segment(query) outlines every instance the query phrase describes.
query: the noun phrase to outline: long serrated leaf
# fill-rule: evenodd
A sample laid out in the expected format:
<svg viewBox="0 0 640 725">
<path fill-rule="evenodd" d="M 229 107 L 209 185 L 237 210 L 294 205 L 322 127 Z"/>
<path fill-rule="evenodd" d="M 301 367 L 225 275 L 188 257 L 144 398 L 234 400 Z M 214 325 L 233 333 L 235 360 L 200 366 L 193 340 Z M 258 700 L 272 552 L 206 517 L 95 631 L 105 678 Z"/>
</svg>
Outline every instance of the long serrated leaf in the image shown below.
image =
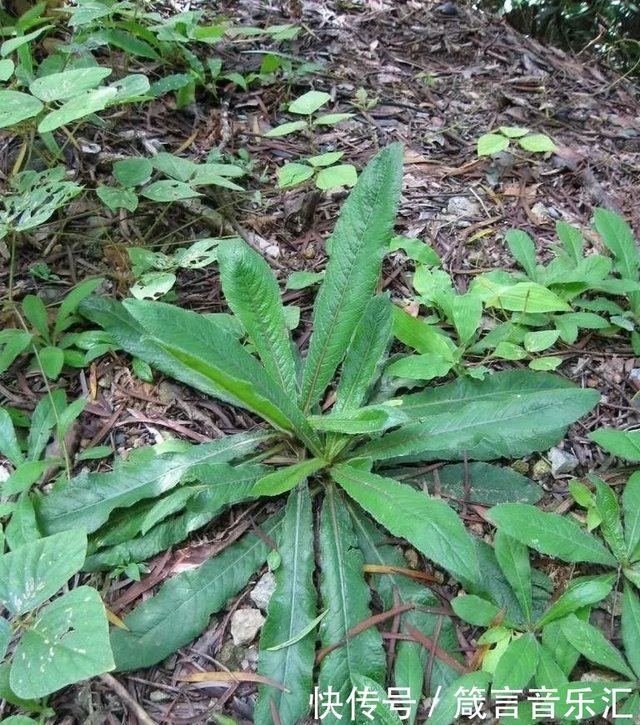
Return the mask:
<svg viewBox="0 0 640 725">
<path fill-rule="evenodd" d="M 130 506 L 140 500 L 158 496 L 179 484 L 190 469 L 198 465 L 231 461 L 252 450 L 270 436 L 261 431 L 229 436 L 213 442 L 191 447 L 188 451 L 181 453 L 169 453 L 151 458 L 142 462 L 135 459 L 116 463 L 111 473 L 85 473 L 71 480 L 67 484 L 40 498 L 38 506 L 39 520 L 45 533 L 53 533 L 75 526 L 93 532 L 106 522 L 111 512 L 117 508 Z"/>
<path fill-rule="evenodd" d="M 294 488 L 296 485 L 317 471 L 326 466 L 326 462 L 322 460 L 313 458 L 277 470 L 266 475 L 258 480 L 254 486 L 252 492 L 255 495 L 265 495 L 272 496 L 279 495 Z"/>
<path fill-rule="evenodd" d="M 380 460 L 398 458 L 408 458 L 427 461 L 436 459 L 459 460 L 465 458 L 487 460 L 503 457 L 516 457 L 546 448 L 549 439 L 557 441 L 560 431 L 590 410 L 598 402 L 599 394 L 596 390 L 558 389 L 551 395 L 514 395 L 497 400 L 460 401 L 456 408 L 433 416 L 423 421 L 403 426 L 368 443 L 355 451 L 354 455 Z M 406 398 L 400 410 L 410 414 L 410 410 L 405 411 Z"/>
<path fill-rule="evenodd" d="M 246 244 L 240 240 L 232 240 L 221 245 L 218 252 L 221 282 L 227 303 L 242 323 L 257 351 L 267 372 L 277 381 L 288 396 L 295 400 L 298 396 L 295 365 L 290 335 L 287 327 L 278 284 L 267 262 Z"/>
<path fill-rule="evenodd" d="M 94 297 L 83 301 L 80 307 L 82 314 L 103 326 L 125 350 L 167 374 L 204 392 L 253 411 L 278 428 L 290 432 L 294 430 L 311 447 L 316 447 L 317 439 L 304 420 L 302 414 L 253 356 L 232 336 L 207 317 L 167 304 L 143 300 L 129 300 L 124 304 Z"/>
<path fill-rule="evenodd" d="M 363 471 L 347 465 L 339 465 L 331 470 L 332 477 L 351 497 L 389 531 L 394 535 L 405 538 L 427 557 L 465 583 L 476 584 L 480 578 L 477 556 L 474 542 L 455 512 L 443 501 L 417 491 L 392 479 Z"/>
<path fill-rule="evenodd" d="M 402 145 L 393 143 L 374 157 L 361 174 L 356 185 L 344 205 L 330 242 L 331 254 L 324 279 L 315 302 L 313 318 L 313 329 L 303 375 L 301 405 L 307 413 L 319 400 L 345 354 L 352 336 L 374 290 L 379 277 L 382 259 L 389 245 L 401 189 L 402 163 Z"/>
<path fill-rule="evenodd" d="M 608 550 L 594 537 L 584 531 L 572 520 L 555 513 L 543 512 L 530 504 L 498 504 L 490 510 L 487 516 L 496 526 L 517 540 L 541 553 L 556 557 L 569 562 L 590 562 L 614 566 L 618 563 Z"/>
<path fill-rule="evenodd" d="M 573 615 L 570 615 L 561 621 L 562 631 L 572 645 L 584 656 L 592 662 L 619 673 L 631 680 L 635 679 L 634 673 L 628 666 L 619 652 L 605 637 L 599 629 Z"/>
<path fill-rule="evenodd" d="M 337 647 L 322 659 L 318 681 L 319 692 L 327 692 L 330 686 L 334 692 L 339 692 L 343 707 L 338 708 L 340 718 L 331 712 L 325 720 L 336 725 L 348 711 L 346 700 L 355 684 L 353 675 L 364 675 L 379 683 L 384 681 L 385 662 L 381 636 L 376 628 L 369 628 L 355 636 L 348 636 L 348 632 L 355 626 L 370 617 L 369 601 L 370 597 L 369 589 L 364 579 L 362 554 L 358 548 L 349 514 L 333 487 L 329 485 L 322 510 L 320 528 L 321 590 L 323 606 L 330 612 L 322 621 L 320 629 L 322 647 Z"/>
<path fill-rule="evenodd" d="M 392 315 L 392 306 L 388 295 L 379 295 L 371 298 L 355 331 L 344 360 L 336 393 L 336 402 L 333 408 L 333 413 L 359 408 L 365 400 L 368 391 L 375 379 L 380 368 L 391 337 Z"/>
<path fill-rule="evenodd" d="M 128 630 L 114 629 L 110 635 L 117 670 L 129 670 L 151 666 L 189 642 L 201 633 L 207 626 L 210 616 L 217 611 L 246 584 L 249 578 L 266 560 L 270 548 L 264 538 L 255 534 L 249 534 L 242 539 L 196 569 L 179 574 L 166 582 L 156 594 L 131 612 L 123 621 Z M 269 538 L 277 537 L 281 522 L 281 516 L 275 515 L 262 525 L 262 530 Z"/>
<path fill-rule="evenodd" d="M 270 600 L 267 618 L 262 631 L 258 664 L 258 672 L 284 685 L 290 691 L 286 693 L 274 688 L 264 686 L 260 688 L 254 716 L 255 722 L 269 722 L 273 707 L 277 711 L 282 725 L 294 725 L 303 719 L 309 708 L 315 650 L 315 637 L 312 631 L 283 649 L 271 650 L 269 648 L 294 638 L 308 627 L 317 615 L 317 594 L 312 580 L 315 566 L 313 546 L 309 546 L 309 532 L 312 528 L 311 500 L 307 486 L 303 485 L 289 496 L 284 516 L 278 547 L 282 559 L 276 574 L 276 589 Z"/>
<path fill-rule="evenodd" d="M 624 278 L 631 280 L 640 280 L 640 254 L 631 228 L 619 214 L 603 208 L 597 208 L 594 213 L 594 224 L 608 249 L 613 253 L 617 269 Z"/>
<path fill-rule="evenodd" d="M 526 687 L 534 675 L 538 664 L 538 644 L 533 634 L 529 633 L 513 639 L 499 660 L 495 671 L 492 686 L 493 691 L 508 688 L 515 690 L 520 690 Z"/>
<path fill-rule="evenodd" d="M 494 540 L 494 550 L 501 569 L 511 586 L 517 598 L 527 622 L 532 621 L 532 592 L 531 569 L 528 550 L 526 546 L 500 529 L 496 533 Z"/>
<path fill-rule="evenodd" d="M 625 561 L 627 555 L 624 532 L 620 515 L 620 508 L 617 499 L 610 486 L 595 476 L 589 476 L 596 489 L 595 500 L 595 508 L 601 520 L 600 529 L 614 556 L 620 561 Z"/>
</svg>

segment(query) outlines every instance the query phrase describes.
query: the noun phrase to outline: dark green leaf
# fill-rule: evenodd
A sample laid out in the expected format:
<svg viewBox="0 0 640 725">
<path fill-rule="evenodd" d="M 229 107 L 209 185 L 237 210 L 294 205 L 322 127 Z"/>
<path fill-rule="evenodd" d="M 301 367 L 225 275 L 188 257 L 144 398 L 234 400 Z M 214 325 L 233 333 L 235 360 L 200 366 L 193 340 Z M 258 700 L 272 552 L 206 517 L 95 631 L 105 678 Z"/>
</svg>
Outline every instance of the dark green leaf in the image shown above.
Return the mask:
<svg viewBox="0 0 640 725">
<path fill-rule="evenodd" d="M 469 594 L 456 596 L 451 602 L 451 606 L 458 617 L 468 623 L 477 626 L 488 627 L 496 618 L 500 613 L 500 608 L 491 602 L 474 595 Z"/>
<path fill-rule="evenodd" d="M 115 508 L 128 507 L 145 498 L 155 497 L 177 486 L 192 468 L 202 464 L 227 462 L 250 451 L 266 439 L 265 432 L 257 432 L 225 437 L 217 441 L 192 447 L 184 453 L 169 453 L 150 458 L 142 463 L 135 459 L 116 463 L 111 473 L 84 473 L 40 499 L 38 509 L 39 519 L 46 533 L 52 533 L 76 526 L 81 527 L 90 532 L 97 530 L 107 519 Z"/>
<path fill-rule="evenodd" d="M 602 428 L 590 433 L 589 437 L 600 446 L 610 453 L 624 459 L 635 463 L 640 462 L 640 431 L 627 431 L 612 429 Z"/>
<path fill-rule="evenodd" d="M 294 725 L 303 719 L 309 708 L 315 650 L 315 631 L 309 631 L 303 638 L 284 648 L 273 651 L 268 649 L 293 639 L 305 630 L 317 615 L 317 596 L 313 581 L 313 575 L 315 566 L 313 545 L 309 545 L 309 533 L 312 529 L 311 500 L 306 484 L 289 496 L 282 526 L 278 549 L 282 558 L 280 566 L 276 572 L 276 590 L 270 599 L 267 618 L 261 634 L 258 672 L 284 685 L 290 692 L 285 693 L 272 687 L 261 686 L 254 716 L 256 722 L 269 722 L 273 706 L 277 709 L 282 725 Z"/>
<path fill-rule="evenodd" d="M 179 574 L 166 582 L 155 595 L 133 610 L 123 621 L 129 630 L 113 629 L 111 639 L 117 670 L 132 670 L 153 665 L 191 641 L 205 629 L 211 615 L 217 611 L 246 584 L 249 578 L 265 561 L 269 552 L 269 547 L 263 538 L 255 534 L 249 534 L 239 541 L 196 569 Z M 262 531 L 269 537 L 277 536 L 280 525 L 280 517 L 276 515 L 262 525 Z"/>
<path fill-rule="evenodd" d="M 226 300 L 232 310 L 240 320 L 254 345 L 267 371 L 280 385 L 285 393 L 295 400 L 298 394 L 294 359 L 291 339 L 287 328 L 278 284 L 267 262 L 243 241 L 228 242 L 220 246 L 218 254 L 221 280 Z"/>
<path fill-rule="evenodd" d="M 379 683 L 384 681 L 385 662 L 381 636 L 374 626 L 354 636 L 348 636 L 349 631 L 371 615 L 369 607 L 369 589 L 364 579 L 362 555 L 358 547 L 348 512 L 333 487 L 329 485 L 323 506 L 320 527 L 320 555 L 322 572 L 321 587 L 323 607 L 329 610 L 320 627 L 322 647 L 337 646 L 322 659 L 318 681 L 319 692 L 327 692 L 329 687 L 340 694 L 343 705 L 339 713 L 344 716 L 348 711 L 348 705 L 344 704 L 355 683 L 354 676 L 364 675 Z M 338 717 L 330 715 L 325 719 L 335 725 L 341 721 Z"/>
<path fill-rule="evenodd" d="M 41 298 L 34 295 L 26 295 L 22 304 L 22 310 L 26 318 L 31 324 L 35 331 L 45 339 L 49 339 L 49 327 L 47 310 Z"/>
<path fill-rule="evenodd" d="M 23 462 L 24 458 L 16 437 L 15 431 L 11 417 L 5 408 L 0 408 L 0 453 L 8 459 L 14 467 L 18 467 Z"/>
<path fill-rule="evenodd" d="M 527 633 L 512 640 L 499 660 L 493 677 L 492 692 L 509 688 L 513 690 L 520 690 L 526 687 L 535 674 L 538 662 L 538 650 L 539 646 L 533 634 Z"/>
<path fill-rule="evenodd" d="M 563 618 L 576 611 L 600 602 L 608 596 L 615 582 L 615 574 L 590 577 L 580 577 L 571 581 L 567 588 L 545 612 L 535 625 L 539 628 L 544 627 L 549 623 Z"/>
<path fill-rule="evenodd" d="M 511 586 L 518 600 L 526 621 L 531 622 L 533 616 L 532 609 L 532 593 L 531 570 L 528 548 L 516 539 L 508 535 L 502 529 L 498 529 L 494 538 L 494 550 L 501 569 Z"/>
<path fill-rule="evenodd" d="M 620 561 L 624 561 L 627 557 L 627 550 L 624 532 L 620 515 L 620 508 L 616 497 L 611 488 L 602 480 L 594 476 L 589 477 L 596 489 L 595 498 L 595 506 L 601 520 L 600 528 L 603 536 L 615 557 Z"/>
<path fill-rule="evenodd" d="M 380 273 L 381 263 L 390 241 L 401 188 L 402 164 L 402 146 L 394 144 L 379 153 L 366 167 L 344 205 L 330 242 L 331 254 L 324 279 L 315 302 L 313 318 L 313 329 L 303 375 L 302 390 L 302 408 L 307 412 L 318 402 L 344 356 L 352 336 L 374 290 Z"/>
<path fill-rule="evenodd" d="M 630 476 L 623 491 L 622 500 L 624 519 L 625 538 L 627 546 L 627 555 L 631 558 L 640 543 L 640 472 L 636 472 Z"/>
<path fill-rule="evenodd" d="M 517 540 L 541 553 L 556 557 L 569 562 L 589 562 L 615 566 L 617 562 L 610 552 L 595 538 L 582 530 L 575 521 L 557 514 L 543 512 L 531 505 L 506 503 L 493 507 L 488 513 L 488 518 L 499 528 Z"/>
<path fill-rule="evenodd" d="M 637 593 L 629 583 L 625 582 L 622 603 L 622 617 L 621 621 L 622 637 L 626 658 L 632 667 L 637 677 L 640 677 L 640 600 Z"/>
<path fill-rule="evenodd" d="M 428 558 L 446 569 L 463 582 L 476 583 L 480 577 L 474 541 L 454 511 L 442 501 L 397 482 L 347 465 L 337 465 L 331 472 L 334 479 L 344 490 L 392 534 L 405 538 Z"/>
<path fill-rule="evenodd" d="M 525 232 L 520 230 L 509 230 L 505 236 L 506 241 L 513 256 L 526 272 L 528 277 L 533 281 L 537 281 L 536 272 L 536 256 L 534 243 L 530 236 Z"/>
</svg>

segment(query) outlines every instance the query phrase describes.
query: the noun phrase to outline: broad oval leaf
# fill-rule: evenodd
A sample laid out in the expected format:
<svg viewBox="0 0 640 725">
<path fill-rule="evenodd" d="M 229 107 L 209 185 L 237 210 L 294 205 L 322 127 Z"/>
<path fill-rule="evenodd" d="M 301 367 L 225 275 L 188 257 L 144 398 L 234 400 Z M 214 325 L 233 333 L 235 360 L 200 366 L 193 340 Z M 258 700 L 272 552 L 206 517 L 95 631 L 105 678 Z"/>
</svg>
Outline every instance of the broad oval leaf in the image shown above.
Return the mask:
<svg viewBox="0 0 640 725">
<path fill-rule="evenodd" d="M 375 288 L 379 276 L 383 256 L 388 249 L 401 188 L 402 162 L 402 145 L 393 144 L 382 151 L 367 165 L 344 205 L 330 241 L 331 255 L 314 307 L 313 330 L 303 374 L 301 405 L 307 413 L 319 400 L 345 354 L 353 334 Z"/>
<path fill-rule="evenodd" d="M 0 602 L 15 615 L 23 614 L 33 609 L 54 595 L 82 566 L 86 555 L 87 545 L 86 533 L 77 529 L 67 531 L 24 544 L 10 552 L 0 556 Z"/>
<path fill-rule="evenodd" d="M 488 156 L 499 153 L 506 150 L 509 145 L 509 139 L 505 136 L 501 134 L 495 134 L 489 133 L 479 137 L 477 141 L 477 156 Z"/>
<path fill-rule="evenodd" d="M 110 87 L 103 87 L 95 90 L 91 90 L 79 96 L 75 96 L 65 103 L 59 109 L 49 112 L 38 125 L 39 134 L 53 131 L 71 122 L 88 116 L 104 109 L 110 100 L 115 97 L 118 89 Z"/>
<path fill-rule="evenodd" d="M 328 102 L 332 98 L 329 93 L 311 90 L 296 99 L 289 104 L 288 110 L 292 113 L 304 115 L 309 115 L 313 113 Z"/>
<path fill-rule="evenodd" d="M 559 558 L 569 562 L 591 562 L 615 567 L 617 563 L 612 554 L 594 537 L 582 530 L 578 524 L 570 519 L 551 512 L 543 512 L 531 505 L 506 503 L 495 506 L 487 514 L 488 519 L 510 536 L 541 553 Z"/>
<path fill-rule="evenodd" d="M 96 66 L 64 71 L 37 78 L 30 84 L 29 89 L 31 93 L 45 103 L 62 100 L 66 100 L 95 87 L 114 71 L 110 68 Z"/>
<path fill-rule="evenodd" d="M 21 698 L 41 698 L 68 685 L 114 669 L 114 663 L 109 641 L 108 624 L 103 603 L 97 591 L 91 587 L 81 586 L 61 596 L 39 613 L 35 621 L 23 634 L 15 653 L 10 674 L 11 689 Z"/>
<path fill-rule="evenodd" d="M 443 501 L 417 491 L 394 480 L 360 470 L 348 465 L 339 465 L 331 470 L 332 477 L 348 494 L 392 534 L 406 539 L 422 553 L 461 581 L 473 584 L 478 583 L 480 576 L 476 548 L 473 540 L 454 511 Z"/>
<path fill-rule="evenodd" d="M 275 574 L 276 580 L 276 589 L 269 602 L 268 613 L 261 635 L 258 672 L 284 685 L 290 691 L 286 693 L 271 687 L 261 686 L 254 716 L 255 722 L 269 722 L 273 706 L 277 711 L 282 725 L 294 725 L 303 719 L 309 708 L 315 650 L 315 632 L 307 628 L 317 617 L 317 595 L 313 580 L 315 565 L 314 550 L 309 541 L 309 534 L 313 526 L 310 495 L 306 484 L 290 495 L 286 507 L 278 546 L 281 557 L 281 563 Z M 269 649 L 295 639 L 289 646 L 274 650 Z M 298 639 L 299 634 L 306 631 L 305 635 Z"/>
<path fill-rule="evenodd" d="M 0 90 L 0 128 L 11 126 L 37 115 L 42 110 L 43 106 L 42 102 L 38 99 L 28 94 L 16 91 L 8 90 Z"/>
</svg>

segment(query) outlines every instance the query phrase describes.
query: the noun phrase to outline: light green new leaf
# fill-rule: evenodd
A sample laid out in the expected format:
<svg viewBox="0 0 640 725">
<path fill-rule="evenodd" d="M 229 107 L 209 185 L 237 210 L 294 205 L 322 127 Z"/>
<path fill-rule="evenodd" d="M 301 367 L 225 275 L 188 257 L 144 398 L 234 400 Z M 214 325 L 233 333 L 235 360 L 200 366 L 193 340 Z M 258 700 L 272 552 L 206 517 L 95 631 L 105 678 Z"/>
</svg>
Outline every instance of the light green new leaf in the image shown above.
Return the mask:
<svg viewBox="0 0 640 725">
<path fill-rule="evenodd" d="M 512 588 L 518 600 L 526 621 L 530 622 L 532 618 L 532 592 L 531 569 L 528 550 L 526 546 L 517 540 L 505 533 L 503 529 L 498 529 L 494 539 L 494 551 L 501 569 Z"/>
<path fill-rule="evenodd" d="M 276 572 L 276 589 L 269 602 L 268 615 L 261 634 L 258 672 L 284 685 L 290 691 L 285 693 L 272 687 L 261 686 L 254 715 L 255 722 L 269 722 L 273 706 L 278 713 L 282 725 L 294 725 L 303 720 L 309 708 L 315 650 L 315 638 L 313 629 L 284 649 L 268 649 L 293 639 L 307 629 L 317 615 L 317 596 L 313 580 L 315 566 L 314 551 L 309 535 L 313 526 L 310 495 L 307 486 L 303 485 L 289 496 L 284 516 L 278 549 L 281 556 L 281 563 Z"/>
<path fill-rule="evenodd" d="M 531 152 L 540 153 L 557 151 L 557 148 L 553 141 L 546 134 L 532 134 L 518 139 L 518 144 L 524 149 Z"/>
<path fill-rule="evenodd" d="M 104 282 L 103 278 L 87 279 L 78 285 L 66 295 L 57 312 L 53 333 L 54 337 L 68 328 L 76 319 L 74 315 L 80 303 L 91 294 Z"/>
<path fill-rule="evenodd" d="M 263 495 L 272 496 L 279 495 L 294 488 L 299 483 L 305 480 L 311 475 L 325 466 L 326 462 L 320 459 L 313 458 L 282 468 L 263 477 L 258 480 L 252 490 L 252 493 L 256 496 Z"/>
<path fill-rule="evenodd" d="M 301 439 L 311 447 L 317 447 L 316 438 L 293 401 L 287 396 L 253 356 L 231 335 L 210 319 L 169 304 L 139 300 L 128 300 L 124 305 L 102 298 L 91 298 L 82 302 L 81 309 L 83 314 L 104 327 L 125 350 L 165 373 L 201 391 L 253 411 L 278 428 L 290 432 L 295 430 Z"/>
<path fill-rule="evenodd" d="M 0 90 L 0 128 L 11 126 L 37 115 L 42 110 L 43 106 L 42 102 L 38 99 L 28 94 L 16 91 L 8 90 Z"/>
<path fill-rule="evenodd" d="M 53 101 L 66 100 L 85 92 L 98 86 L 101 81 L 113 72 L 111 68 L 94 66 L 50 74 L 36 79 L 30 84 L 29 89 L 31 93 L 45 103 L 49 103 Z"/>
<path fill-rule="evenodd" d="M 587 659 L 596 664 L 619 673 L 631 680 L 636 680 L 635 676 L 619 652 L 605 637 L 599 628 L 579 619 L 574 615 L 570 615 L 561 621 L 562 632 L 572 645 Z"/>
<path fill-rule="evenodd" d="M 49 325 L 47 311 L 45 306 L 41 298 L 35 295 L 26 295 L 22 303 L 22 310 L 24 315 L 38 334 L 47 339 L 49 335 Z"/>
<path fill-rule="evenodd" d="M 328 102 L 332 98 L 329 93 L 312 90 L 299 97 L 289 104 L 288 110 L 292 113 L 304 115 L 309 115 L 313 113 Z"/>
<path fill-rule="evenodd" d="M 531 280 L 536 281 L 536 259 L 535 244 L 529 235 L 525 232 L 521 230 L 509 230 L 505 236 L 507 243 L 512 254 L 516 260 L 523 268 Z"/>
<path fill-rule="evenodd" d="M 309 416 L 308 420 L 315 430 L 352 435 L 371 434 L 383 431 L 407 421 L 407 417 L 403 415 L 401 407 L 381 404 L 368 406 L 325 415 Z"/>
<path fill-rule="evenodd" d="M 363 558 L 357 544 L 349 514 L 333 486 L 328 486 L 322 510 L 320 528 L 321 590 L 323 607 L 329 611 L 319 627 L 322 647 L 336 646 L 321 662 L 318 680 L 319 692 L 327 692 L 330 687 L 339 694 L 343 707 L 337 709 L 342 716 L 348 713 L 347 697 L 355 685 L 354 676 L 364 675 L 379 683 L 384 681 L 385 663 L 381 637 L 376 627 L 371 627 L 354 636 L 348 636 L 349 631 L 371 615 L 369 604 L 370 593 L 363 574 Z M 330 713 L 325 721 L 337 725 L 341 720 Z"/>
<path fill-rule="evenodd" d="M 0 601 L 8 610 L 17 615 L 26 613 L 54 595 L 82 566 L 86 555 L 87 545 L 86 533 L 73 529 L 58 534 L 27 543 L 0 557 Z"/>
<path fill-rule="evenodd" d="M 424 555 L 462 581 L 474 584 L 479 581 L 479 566 L 474 542 L 455 512 L 443 501 L 417 491 L 392 479 L 363 471 L 347 465 L 337 465 L 331 472 L 333 478 L 346 492 L 392 534 L 406 539 Z"/>
<path fill-rule="evenodd" d="M 113 629 L 111 639 L 117 670 L 134 670 L 153 665 L 197 637 L 208 625 L 211 614 L 216 612 L 245 585 L 251 575 L 263 565 L 269 552 L 269 547 L 264 538 L 254 534 L 249 534 L 196 569 L 179 574 L 166 582 L 155 595 L 133 610 L 123 621 L 129 630 Z M 261 529 L 267 537 L 277 538 L 282 518 L 277 514 L 262 524 Z"/>
<path fill-rule="evenodd" d="M 312 177 L 314 173 L 313 167 L 305 164 L 291 162 L 286 164 L 278 169 L 277 173 L 278 183 L 278 187 L 282 189 L 296 186 L 306 181 Z"/>
<path fill-rule="evenodd" d="M 301 130 L 307 127 L 307 122 L 300 120 L 302 121 L 287 122 L 271 129 L 263 135 L 266 137 L 271 138 L 284 136 Z"/>
<path fill-rule="evenodd" d="M 504 457 L 515 457 L 546 448 L 549 440 L 556 441 L 561 437 L 560 431 L 590 410 L 600 397 L 597 391 L 566 388 L 556 389 L 552 394 L 545 390 L 491 399 L 491 377 L 486 380 L 487 398 L 467 401 L 460 400 L 458 406 L 443 413 L 437 413 L 423 421 L 404 426 L 368 443 L 355 451 L 355 456 L 371 457 L 375 460 L 408 457 L 418 460 L 431 460 L 438 459 L 459 460 L 465 457 L 471 460 L 488 460 Z M 403 398 L 402 412 L 413 418 L 412 405 L 430 397 L 418 394 Z M 480 395 L 484 383 L 480 382 L 475 389 Z"/>
<path fill-rule="evenodd" d="M 635 472 L 629 478 L 623 491 L 622 500 L 624 519 L 625 538 L 627 545 L 627 555 L 631 557 L 640 543 L 640 472 Z"/>
<path fill-rule="evenodd" d="M 486 306 L 517 312 L 525 312 L 529 314 L 554 312 L 559 311 L 571 311 L 571 306 L 553 292 L 545 287 L 534 282 L 518 282 L 514 284 L 501 284 L 483 274 L 476 279 L 470 291 L 480 295 Z"/>
<path fill-rule="evenodd" d="M 115 97 L 118 89 L 111 87 L 102 87 L 72 98 L 57 109 L 48 113 L 38 125 L 38 132 L 42 134 L 53 131 L 71 122 L 88 116 L 104 109 L 110 100 Z"/>
<path fill-rule="evenodd" d="M 354 114 L 350 113 L 333 113 L 331 114 L 325 114 L 314 118 L 312 122 L 314 126 L 335 125 L 344 121 L 348 120 L 353 117 Z"/>
<path fill-rule="evenodd" d="M 157 202 L 170 202 L 202 196 L 202 194 L 194 189 L 189 184 L 175 180 L 159 180 L 143 188 L 140 193 L 144 197 Z"/>
<path fill-rule="evenodd" d="M 538 662 L 538 654 L 539 646 L 533 634 L 527 633 L 512 640 L 498 661 L 493 678 L 492 690 L 503 690 L 508 687 L 513 690 L 521 690 L 525 688 L 535 674 Z"/>
<path fill-rule="evenodd" d="M 321 169 L 318 174 L 315 181 L 317 188 L 324 190 L 336 189 L 342 186 L 353 187 L 357 181 L 357 170 L 352 164 L 342 164 L 341 165 L 333 166 Z"/>
<path fill-rule="evenodd" d="M 475 334 L 481 329 L 482 305 L 480 298 L 470 293 L 462 295 L 455 295 L 452 300 L 451 311 L 451 318 L 461 343 L 465 344 L 469 343 Z"/>
<path fill-rule="evenodd" d="M 571 581 L 567 588 L 549 608 L 545 611 L 536 624 L 539 629 L 552 622 L 562 619 L 568 615 L 602 601 L 610 593 L 615 581 L 615 575 L 607 575 L 588 577 L 580 577 Z"/>
<path fill-rule="evenodd" d="M 624 561 L 627 557 L 627 549 L 625 541 L 625 536 L 620 515 L 620 508 L 617 499 L 610 486 L 595 476 L 589 477 L 596 489 L 595 498 L 595 506 L 601 520 L 600 529 L 614 556 L 620 561 Z"/>
<path fill-rule="evenodd" d="M 571 519 L 552 512 L 543 512 L 531 505 L 506 503 L 495 506 L 487 514 L 488 519 L 510 536 L 541 553 L 569 562 L 591 562 L 616 567 L 617 562 L 610 552 L 595 538 L 581 529 L 579 525 Z"/>
<path fill-rule="evenodd" d="M 315 302 L 313 317 L 313 329 L 303 375 L 301 406 L 307 413 L 317 403 L 333 376 L 344 355 L 378 281 L 383 256 L 388 248 L 401 188 L 402 162 L 402 145 L 393 144 L 382 151 L 367 165 L 342 209 L 340 216 L 330 240 L 331 254 L 324 279 Z"/>
<path fill-rule="evenodd" d="M 126 188 L 137 186 L 148 182 L 151 177 L 153 170 L 153 164 L 151 160 L 143 157 L 136 157 L 123 159 L 115 162 L 113 166 L 113 175 L 120 185 Z"/>
<path fill-rule="evenodd" d="M 626 460 L 636 463 L 640 462 L 640 431 L 626 431 L 614 429 L 602 428 L 589 433 L 589 438 L 610 453 Z"/>
<path fill-rule="evenodd" d="M 493 134 L 489 133 L 479 137 L 477 141 L 477 156 L 488 156 L 499 153 L 506 150 L 509 145 L 509 140 L 507 137 L 500 134 Z"/>
<path fill-rule="evenodd" d="M 619 214 L 603 208 L 597 208 L 594 213 L 594 225 L 607 247 L 614 255 L 616 267 L 624 279 L 631 280 L 640 280 L 640 254 L 631 228 Z"/>
<path fill-rule="evenodd" d="M 96 195 L 110 210 L 115 211 L 122 207 L 127 210 L 133 212 L 137 209 L 139 201 L 137 194 L 130 189 L 109 186 L 103 185 L 99 185 L 96 189 Z"/>
<path fill-rule="evenodd" d="M 239 457 L 252 450 L 269 437 L 264 432 L 256 431 L 251 433 L 228 436 L 213 442 L 194 446 L 185 452 L 156 455 L 140 462 L 136 457 L 115 464 L 113 471 L 108 473 L 84 473 L 39 499 L 38 511 L 39 519 L 45 532 L 57 532 L 76 526 L 91 532 L 96 531 L 116 508 L 128 507 L 145 498 L 154 498 L 178 485 L 191 470 L 204 464 L 223 463 Z"/>
<path fill-rule="evenodd" d="M 632 667 L 637 677 L 640 677 L 640 600 L 635 590 L 630 586 L 628 582 L 625 582 L 622 603 L 622 617 L 621 621 L 622 637 L 626 658 Z"/>
<path fill-rule="evenodd" d="M 279 287 L 271 269 L 264 259 L 241 240 L 234 240 L 221 245 L 218 252 L 221 282 L 227 303 L 244 327 L 256 349 L 267 372 L 275 379 L 290 398 L 297 399 L 296 371 L 291 339 L 286 323 Z"/>
<path fill-rule="evenodd" d="M 8 459 L 14 467 L 19 467 L 24 460 L 24 457 L 18 443 L 12 419 L 8 412 L 5 408 L 0 408 L 0 453 Z"/>
<path fill-rule="evenodd" d="M 388 295 L 381 295 L 371 298 L 355 331 L 345 357 L 336 394 L 336 402 L 331 412 L 337 413 L 358 408 L 364 401 L 371 386 L 375 380 L 390 341 L 392 317 L 392 307 Z"/>
<path fill-rule="evenodd" d="M 23 634 L 15 653 L 10 674 L 10 687 L 20 698 L 41 698 L 67 685 L 84 680 L 115 668 L 109 643 L 108 624 L 104 607 L 98 592 L 91 587 L 81 586 L 61 596 L 39 613 L 35 621 Z"/>
</svg>

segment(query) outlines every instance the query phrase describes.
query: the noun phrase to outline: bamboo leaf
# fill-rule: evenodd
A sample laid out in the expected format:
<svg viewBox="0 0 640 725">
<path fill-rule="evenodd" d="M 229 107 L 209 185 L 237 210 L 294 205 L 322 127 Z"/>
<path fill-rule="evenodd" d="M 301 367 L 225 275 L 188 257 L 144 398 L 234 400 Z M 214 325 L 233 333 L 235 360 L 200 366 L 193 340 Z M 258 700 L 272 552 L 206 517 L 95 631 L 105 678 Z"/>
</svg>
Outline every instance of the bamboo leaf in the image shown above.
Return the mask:
<svg viewBox="0 0 640 725">
<path fill-rule="evenodd" d="M 221 245 L 218 252 L 221 280 L 226 300 L 232 310 L 242 323 L 253 343 L 267 371 L 273 379 L 278 381 L 284 392 L 293 399 L 297 399 L 297 384 L 291 338 L 287 327 L 278 284 L 267 262 L 244 242 L 237 240 Z"/>
<path fill-rule="evenodd" d="M 307 485 L 303 485 L 296 491 L 291 493 L 286 506 L 278 548 L 282 558 L 280 566 L 276 572 L 276 590 L 270 599 L 268 613 L 261 635 L 258 671 L 286 686 L 290 692 L 286 693 L 267 687 L 260 688 L 254 716 L 255 722 L 268 722 L 274 706 L 283 725 L 294 725 L 303 719 L 309 708 L 309 698 L 312 687 L 313 664 L 315 655 L 315 637 L 312 630 L 308 630 L 304 636 L 283 649 L 268 649 L 286 641 L 291 641 L 301 632 L 307 630 L 317 613 L 317 596 L 313 581 L 313 575 L 315 566 L 313 546 L 309 546 L 309 533 L 312 529 L 311 500 Z"/>
<path fill-rule="evenodd" d="M 313 318 L 313 330 L 303 374 L 301 402 L 304 411 L 308 412 L 319 400 L 345 354 L 351 339 L 378 281 L 383 256 L 388 249 L 401 188 L 402 162 L 402 146 L 393 144 L 382 151 L 367 165 L 342 209 L 339 219 L 330 240 L 331 254 L 324 279 L 315 302 Z"/>
</svg>

